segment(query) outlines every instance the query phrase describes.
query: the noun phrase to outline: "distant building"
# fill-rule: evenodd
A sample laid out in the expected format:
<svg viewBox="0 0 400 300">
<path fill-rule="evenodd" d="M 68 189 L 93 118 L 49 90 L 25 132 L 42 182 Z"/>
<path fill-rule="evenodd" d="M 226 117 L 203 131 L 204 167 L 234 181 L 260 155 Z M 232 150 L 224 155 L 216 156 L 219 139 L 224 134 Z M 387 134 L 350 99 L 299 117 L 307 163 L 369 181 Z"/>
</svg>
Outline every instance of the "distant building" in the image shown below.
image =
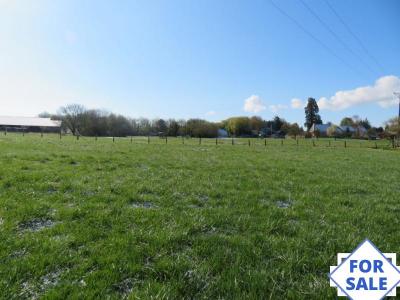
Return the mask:
<svg viewBox="0 0 400 300">
<path fill-rule="evenodd" d="M 354 126 L 337 126 L 336 129 L 336 135 L 340 136 L 357 137 L 366 137 L 367 135 L 367 130 L 362 126 L 352 127 Z M 323 136 L 321 137 L 327 136 L 328 130 L 328 128 L 332 126 L 334 124 L 313 124 L 311 128 L 310 129 L 310 134 L 311 132 L 313 136 Z"/>
<path fill-rule="evenodd" d="M 361 126 L 340 126 L 338 127 L 341 131 L 342 135 L 344 135 L 356 137 L 368 137 L 368 131 L 365 127 Z"/>
<path fill-rule="evenodd" d="M 310 134 L 311 132 L 313 136 L 327 136 L 327 131 L 330 126 L 332 126 L 332 124 L 313 124 L 310 129 Z"/>
<path fill-rule="evenodd" d="M 61 121 L 56 121 L 49 118 L 29 117 L 20 117 L 0 116 L 0 129 L 10 131 L 23 131 L 30 132 L 28 131 L 36 132 L 45 131 L 56 132 L 60 131 L 61 125 Z"/>
<path fill-rule="evenodd" d="M 225 138 L 223 137 L 228 137 L 228 132 L 224 129 L 218 129 L 218 137 Z"/>
<path fill-rule="evenodd" d="M 264 127 L 260 129 L 259 136 L 262 137 L 266 137 L 271 135 L 272 133 L 272 129 L 269 127 Z"/>
<path fill-rule="evenodd" d="M 341 132 L 341 133 L 345 134 L 347 133 L 351 135 L 355 133 L 356 131 L 356 129 L 355 128 L 351 126 L 346 125 L 344 126 L 339 126 L 338 128 Z"/>
</svg>

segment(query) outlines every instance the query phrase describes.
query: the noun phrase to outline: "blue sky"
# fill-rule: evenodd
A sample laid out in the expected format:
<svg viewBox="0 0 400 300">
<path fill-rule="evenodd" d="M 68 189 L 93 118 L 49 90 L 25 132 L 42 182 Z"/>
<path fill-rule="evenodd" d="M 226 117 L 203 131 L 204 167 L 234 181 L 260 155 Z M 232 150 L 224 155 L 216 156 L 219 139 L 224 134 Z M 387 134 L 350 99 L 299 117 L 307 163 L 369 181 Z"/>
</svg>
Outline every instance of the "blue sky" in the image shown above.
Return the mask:
<svg viewBox="0 0 400 300">
<path fill-rule="evenodd" d="M 89 108 L 100 108 L 134 117 L 190 118 L 195 117 L 217 120 L 239 115 L 258 115 L 268 119 L 277 114 L 292 122 L 304 123 L 304 102 L 310 95 L 319 101 L 323 120 L 337 122 L 344 116 L 358 115 L 371 120 L 374 125 L 380 125 L 399 111 L 391 92 L 400 89 L 400 2 L 396 0 L 327 0 L 364 46 L 367 53 L 323 0 L 289 0 L 274 0 L 280 11 L 269 1 L 217 1 L 213 0 L 113 1 L 44 1 L 0 0 L 0 115 L 34 115 L 44 111 L 55 112 L 59 106 L 69 103 L 80 103 Z M 317 16 L 327 25 L 328 30 L 319 22 Z M 289 19 L 282 11 L 295 20 Z"/>
</svg>

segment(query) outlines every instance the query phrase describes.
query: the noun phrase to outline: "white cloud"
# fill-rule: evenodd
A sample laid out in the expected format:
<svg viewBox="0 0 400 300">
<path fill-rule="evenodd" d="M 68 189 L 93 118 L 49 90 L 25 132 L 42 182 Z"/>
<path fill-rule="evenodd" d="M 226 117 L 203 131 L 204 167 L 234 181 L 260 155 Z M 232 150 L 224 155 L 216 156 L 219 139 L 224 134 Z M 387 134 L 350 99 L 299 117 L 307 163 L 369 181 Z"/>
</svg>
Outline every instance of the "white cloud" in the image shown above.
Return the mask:
<svg viewBox="0 0 400 300">
<path fill-rule="evenodd" d="M 246 99 L 245 98 L 244 109 L 247 112 L 255 113 L 258 113 L 266 109 L 266 107 L 259 96 L 255 95 L 253 95 Z"/>
<path fill-rule="evenodd" d="M 207 111 L 205 115 L 208 116 L 212 116 L 216 115 L 216 112 L 214 111 L 208 111 L 208 113 Z"/>
<path fill-rule="evenodd" d="M 360 87 L 352 90 L 342 91 L 335 92 L 335 95 L 329 98 L 323 97 L 319 99 L 318 103 L 319 109 L 336 110 L 342 110 L 357 105 L 368 103 L 376 103 L 382 107 L 389 107 L 398 103 L 393 96 L 393 91 L 400 91 L 400 78 L 393 76 L 385 76 L 380 78 L 371 86 Z"/>
<path fill-rule="evenodd" d="M 273 105 L 269 105 L 269 108 L 271 112 L 276 113 L 281 110 L 286 109 L 289 107 L 286 105 L 279 104 L 275 104 Z"/>
<path fill-rule="evenodd" d="M 294 109 L 298 109 L 303 107 L 303 103 L 301 99 L 295 98 L 294 97 L 291 101 L 291 107 Z"/>
<path fill-rule="evenodd" d="M 397 106 L 399 102 L 399 100 L 394 97 L 390 100 L 384 101 L 378 101 L 378 103 L 381 107 L 386 108 L 393 106 Z"/>
</svg>

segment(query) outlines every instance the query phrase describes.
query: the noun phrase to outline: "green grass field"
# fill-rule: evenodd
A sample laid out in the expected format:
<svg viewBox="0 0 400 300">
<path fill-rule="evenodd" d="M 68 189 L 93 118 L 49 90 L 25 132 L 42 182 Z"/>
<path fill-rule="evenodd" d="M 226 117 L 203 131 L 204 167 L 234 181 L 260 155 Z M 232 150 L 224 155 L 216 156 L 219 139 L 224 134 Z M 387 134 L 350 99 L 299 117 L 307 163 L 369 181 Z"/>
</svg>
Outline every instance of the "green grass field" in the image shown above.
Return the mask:
<svg viewBox="0 0 400 300">
<path fill-rule="evenodd" d="M 400 151 L 388 149 L 388 141 L 379 141 L 377 150 L 373 141 L 349 141 L 346 149 L 343 141 L 317 140 L 314 148 L 311 140 L 301 140 L 299 147 L 294 140 L 268 140 L 266 147 L 263 140 L 246 140 L 221 140 L 217 146 L 214 140 L 193 140 L 169 139 L 167 143 L 155 137 L 147 145 L 147 138 L 137 138 L 131 143 L 129 139 L 100 139 L 63 137 L 60 141 L 57 135 L 32 135 L 9 134 L 0 136 L 0 295 L 2 299 L 103 299 L 335 299 L 336 291 L 328 285 L 329 266 L 336 264 L 337 252 L 351 252 L 364 238 L 369 238 L 384 252 L 400 252 L 399 235 L 400 189 Z"/>
</svg>

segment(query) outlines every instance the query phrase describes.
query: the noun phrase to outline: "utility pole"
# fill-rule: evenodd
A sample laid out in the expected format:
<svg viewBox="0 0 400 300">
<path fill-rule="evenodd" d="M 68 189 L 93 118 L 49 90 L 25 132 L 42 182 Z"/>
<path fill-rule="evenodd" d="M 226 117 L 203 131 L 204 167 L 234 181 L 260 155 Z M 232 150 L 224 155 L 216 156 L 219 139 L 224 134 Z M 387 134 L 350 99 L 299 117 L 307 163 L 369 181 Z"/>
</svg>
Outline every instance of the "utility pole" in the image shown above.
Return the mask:
<svg viewBox="0 0 400 300">
<path fill-rule="evenodd" d="M 394 96 L 396 96 L 399 100 L 399 109 L 398 116 L 400 120 L 400 92 L 394 92 L 394 94 L 393 92 Z"/>
<path fill-rule="evenodd" d="M 398 119 L 398 126 L 400 130 L 400 92 L 394 92 L 394 94 L 393 92 L 394 96 L 398 98 L 399 102 L 399 106 Z M 394 139 L 393 141 L 393 147 L 394 145 Z"/>
</svg>

